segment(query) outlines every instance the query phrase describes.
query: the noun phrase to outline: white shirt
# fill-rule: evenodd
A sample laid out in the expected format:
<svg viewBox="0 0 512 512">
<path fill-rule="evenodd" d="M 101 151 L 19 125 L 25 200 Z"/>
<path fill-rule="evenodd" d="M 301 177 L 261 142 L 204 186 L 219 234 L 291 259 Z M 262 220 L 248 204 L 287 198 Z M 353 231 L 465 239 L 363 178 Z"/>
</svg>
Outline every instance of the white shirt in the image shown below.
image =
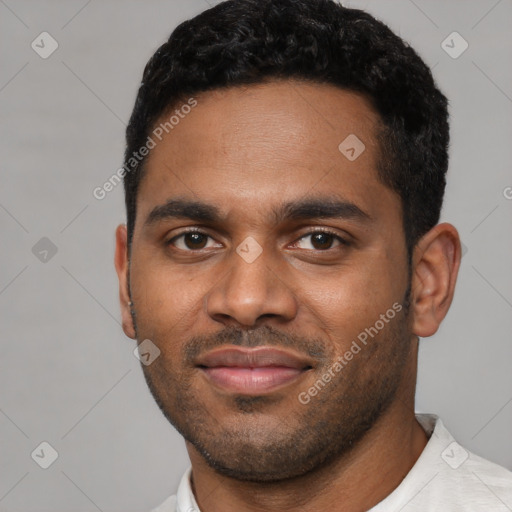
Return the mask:
<svg viewBox="0 0 512 512">
<path fill-rule="evenodd" d="M 512 472 L 469 452 L 456 442 L 437 416 L 417 413 L 416 417 L 428 436 L 429 440 L 418 460 L 397 488 L 386 498 L 367 512 L 512 512 Z M 170 497 L 152 512 L 201 512 L 194 497 L 190 483 L 191 467 L 184 475 L 178 488 L 177 494 Z"/>
</svg>

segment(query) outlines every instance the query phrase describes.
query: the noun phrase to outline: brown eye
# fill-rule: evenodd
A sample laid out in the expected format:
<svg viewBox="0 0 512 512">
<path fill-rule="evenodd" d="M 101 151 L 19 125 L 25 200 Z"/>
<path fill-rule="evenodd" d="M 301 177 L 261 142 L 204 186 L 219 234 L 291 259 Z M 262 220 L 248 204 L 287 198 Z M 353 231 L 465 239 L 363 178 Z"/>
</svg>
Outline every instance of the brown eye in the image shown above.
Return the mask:
<svg viewBox="0 0 512 512">
<path fill-rule="evenodd" d="M 181 250 L 189 252 L 199 250 L 215 246 L 211 244 L 215 241 L 210 236 L 205 233 L 197 231 L 189 231 L 176 236 L 167 242 L 167 245 L 171 245 Z"/>
<path fill-rule="evenodd" d="M 317 249 L 323 250 L 328 249 L 332 246 L 334 239 L 333 235 L 326 233 L 316 233 L 311 236 L 312 245 Z"/>
<path fill-rule="evenodd" d="M 184 242 L 186 246 L 190 249 L 201 249 L 205 247 L 207 242 L 208 236 L 200 233 L 188 233 L 184 235 Z"/>
<path fill-rule="evenodd" d="M 299 248 L 313 250 L 326 251 L 336 247 L 334 246 L 349 245 L 346 241 L 337 234 L 325 231 L 315 231 L 302 236 L 296 244 Z M 309 243 L 305 242 L 309 239 Z"/>
</svg>

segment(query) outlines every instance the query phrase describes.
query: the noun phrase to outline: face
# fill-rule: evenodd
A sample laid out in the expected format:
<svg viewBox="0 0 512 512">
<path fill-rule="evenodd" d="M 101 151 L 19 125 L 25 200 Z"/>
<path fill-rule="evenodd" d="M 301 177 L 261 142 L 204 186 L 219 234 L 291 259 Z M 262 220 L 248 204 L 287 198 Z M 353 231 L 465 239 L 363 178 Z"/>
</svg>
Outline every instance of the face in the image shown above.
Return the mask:
<svg viewBox="0 0 512 512">
<path fill-rule="evenodd" d="M 148 339 L 160 349 L 160 355 L 142 370 L 160 409 L 188 442 L 188 446 L 220 473 L 243 480 L 272 481 L 302 475 L 347 452 L 399 397 L 402 382 L 412 361 L 411 332 L 406 305 L 409 281 L 401 205 L 398 195 L 379 182 L 376 171 L 379 157 L 376 135 L 378 117 L 364 97 L 326 85 L 279 81 L 196 95 L 197 106 L 174 126 L 151 151 L 138 194 L 129 275 L 133 319 L 138 342 Z"/>
</svg>

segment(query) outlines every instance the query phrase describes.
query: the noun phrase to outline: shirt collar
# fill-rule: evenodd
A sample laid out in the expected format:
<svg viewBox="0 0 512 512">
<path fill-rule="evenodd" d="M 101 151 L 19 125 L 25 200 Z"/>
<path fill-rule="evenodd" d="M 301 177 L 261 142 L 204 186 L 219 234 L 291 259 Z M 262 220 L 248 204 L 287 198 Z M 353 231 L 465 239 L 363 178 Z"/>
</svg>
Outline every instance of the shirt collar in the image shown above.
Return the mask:
<svg viewBox="0 0 512 512">
<path fill-rule="evenodd" d="M 194 495 L 192 490 L 191 479 L 192 470 L 191 465 L 186 471 L 181 480 L 178 489 L 176 497 L 176 512 L 200 512 L 199 506 L 198 506 Z"/>
</svg>

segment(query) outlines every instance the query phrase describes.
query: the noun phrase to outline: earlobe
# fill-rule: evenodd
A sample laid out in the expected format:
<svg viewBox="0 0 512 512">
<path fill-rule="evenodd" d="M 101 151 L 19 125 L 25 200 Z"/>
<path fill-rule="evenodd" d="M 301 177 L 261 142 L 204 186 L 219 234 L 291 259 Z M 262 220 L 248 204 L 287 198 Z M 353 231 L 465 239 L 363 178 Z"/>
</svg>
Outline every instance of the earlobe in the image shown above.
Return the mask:
<svg viewBox="0 0 512 512">
<path fill-rule="evenodd" d="M 128 276 L 129 263 L 127 247 L 127 232 L 126 225 L 122 224 L 116 228 L 116 245 L 114 262 L 119 282 L 119 295 L 121 310 L 123 331 L 129 338 L 136 339 L 136 335 L 131 314 L 131 308 L 132 304 L 130 298 L 128 290 L 129 289 Z"/>
<path fill-rule="evenodd" d="M 459 235 L 455 227 L 447 223 L 443 223 L 436 226 L 423 236 L 414 249 L 413 260 L 411 309 L 413 316 L 412 332 L 419 337 L 432 336 L 438 329 L 440 324 L 445 317 L 452 302 L 461 256 L 461 248 Z"/>
</svg>

